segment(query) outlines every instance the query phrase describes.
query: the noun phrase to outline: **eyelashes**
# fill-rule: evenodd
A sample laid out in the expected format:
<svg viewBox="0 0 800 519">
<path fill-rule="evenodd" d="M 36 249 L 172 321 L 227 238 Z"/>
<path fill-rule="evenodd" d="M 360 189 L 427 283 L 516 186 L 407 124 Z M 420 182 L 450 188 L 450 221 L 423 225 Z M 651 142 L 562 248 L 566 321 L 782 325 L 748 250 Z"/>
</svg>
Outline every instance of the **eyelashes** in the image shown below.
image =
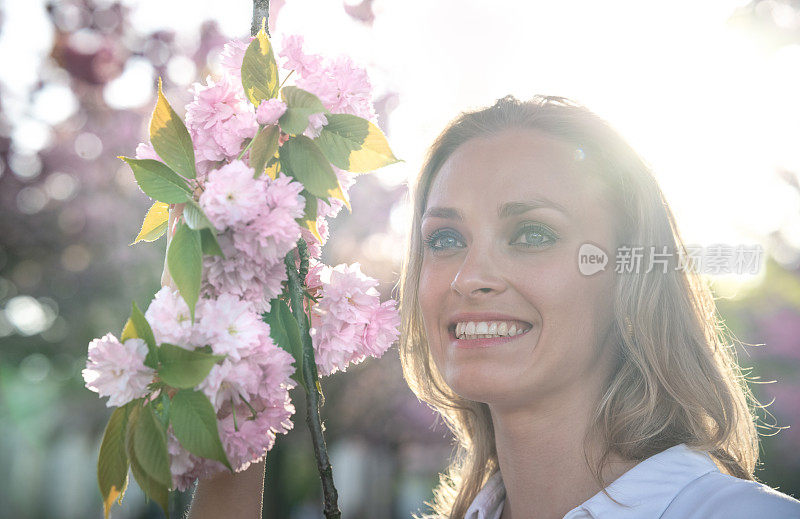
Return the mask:
<svg viewBox="0 0 800 519">
<path fill-rule="evenodd" d="M 559 238 L 557 234 L 544 225 L 538 224 L 528 224 L 522 226 L 515 234 L 511 245 L 519 245 L 525 248 L 545 248 L 554 244 Z M 437 252 L 447 250 L 453 247 L 454 242 L 460 243 L 464 246 L 459 233 L 451 229 L 437 229 L 426 236 L 423 240 L 424 246 L 433 252 Z M 534 243 L 516 243 L 520 237 L 526 237 L 535 235 L 541 238 L 534 238 Z M 439 242 L 445 242 L 450 245 L 444 245 Z"/>
</svg>

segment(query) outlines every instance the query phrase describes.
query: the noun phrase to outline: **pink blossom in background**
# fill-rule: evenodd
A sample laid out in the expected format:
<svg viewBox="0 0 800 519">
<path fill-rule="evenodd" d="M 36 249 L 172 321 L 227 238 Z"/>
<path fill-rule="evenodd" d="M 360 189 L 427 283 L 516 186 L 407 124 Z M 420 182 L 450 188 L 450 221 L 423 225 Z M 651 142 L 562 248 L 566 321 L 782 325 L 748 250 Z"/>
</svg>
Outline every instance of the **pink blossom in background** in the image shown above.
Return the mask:
<svg viewBox="0 0 800 519">
<path fill-rule="evenodd" d="M 287 108 L 286 104 L 282 101 L 276 98 L 273 99 L 265 100 L 261 102 L 256 110 L 256 117 L 259 124 L 264 125 L 272 125 L 277 124 L 279 119 L 285 112 Z"/>
<path fill-rule="evenodd" d="M 199 198 L 199 203 L 205 214 L 218 230 L 222 231 L 226 228 L 251 221 L 258 215 L 265 200 L 265 183 L 260 179 L 254 179 L 254 170 L 240 160 L 235 160 L 218 169 L 210 172 L 203 192 Z"/>
<path fill-rule="evenodd" d="M 780 431 L 776 435 L 782 440 L 775 443 L 786 457 L 794 463 L 800 463 L 800 381 L 779 381 L 774 383 L 759 385 L 767 397 L 761 399 L 761 404 L 765 405 L 774 399 L 774 403 L 766 408 L 776 418 L 777 426 L 783 427 L 790 426 Z"/>
<path fill-rule="evenodd" d="M 322 64 L 322 58 L 318 55 L 309 55 L 305 54 L 302 48 L 304 39 L 301 35 L 286 35 L 282 41 L 281 50 L 278 55 L 285 58 L 283 67 L 288 70 L 293 70 L 301 76 L 317 74 Z"/>
<path fill-rule="evenodd" d="M 145 340 L 135 338 L 129 339 L 122 344 L 113 334 L 109 333 L 102 337 L 92 340 L 88 347 L 88 357 L 86 367 L 82 372 L 86 388 L 98 393 L 101 397 L 110 396 L 106 407 L 119 407 L 137 398 L 144 397 L 148 392 L 147 387 L 153 379 L 155 371 L 143 364 L 148 351 Z"/>
<path fill-rule="evenodd" d="M 241 84 L 241 68 L 245 52 L 253 38 L 251 37 L 249 41 L 245 41 L 237 39 L 229 40 L 223 47 L 220 57 L 220 63 L 224 73 L 235 79 Z"/>
</svg>

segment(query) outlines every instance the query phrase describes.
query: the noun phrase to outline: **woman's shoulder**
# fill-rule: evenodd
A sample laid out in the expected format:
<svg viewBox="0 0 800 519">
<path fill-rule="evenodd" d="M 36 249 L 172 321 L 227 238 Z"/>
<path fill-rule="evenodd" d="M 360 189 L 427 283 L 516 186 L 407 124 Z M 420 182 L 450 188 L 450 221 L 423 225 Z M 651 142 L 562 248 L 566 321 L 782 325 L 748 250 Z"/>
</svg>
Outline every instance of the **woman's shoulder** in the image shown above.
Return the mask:
<svg viewBox="0 0 800 519">
<path fill-rule="evenodd" d="M 696 479 L 685 487 L 672 501 L 662 517 L 666 519 L 681 518 L 704 518 L 749 519 L 758 518 L 781 519 L 800 519 L 800 501 L 763 483 L 738 478 L 713 470 Z"/>
</svg>

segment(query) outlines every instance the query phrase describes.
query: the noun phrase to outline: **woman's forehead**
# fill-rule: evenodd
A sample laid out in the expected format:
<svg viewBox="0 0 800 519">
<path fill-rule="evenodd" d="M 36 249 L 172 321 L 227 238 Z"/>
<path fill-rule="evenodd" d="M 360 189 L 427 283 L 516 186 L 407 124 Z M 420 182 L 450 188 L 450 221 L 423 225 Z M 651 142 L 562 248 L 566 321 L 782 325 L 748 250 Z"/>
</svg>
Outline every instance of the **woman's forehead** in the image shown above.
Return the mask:
<svg viewBox="0 0 800 519">
<path fill-rule="evenodd" d="M 577 146 L 549 136 L 536 130 L 508 130 L 494 135 L 472 139 L 458 147 L 444 163 L 434 178 L 427 200 L 428 207 L 478 203 L 482 206 L 492 207 L 506 201 L 521 199 L 545 199 L 562 206 L 579 206 L 597 198 L 601 192 L 593 171 L 593 166 L 587 162 Z"/>
</svg>

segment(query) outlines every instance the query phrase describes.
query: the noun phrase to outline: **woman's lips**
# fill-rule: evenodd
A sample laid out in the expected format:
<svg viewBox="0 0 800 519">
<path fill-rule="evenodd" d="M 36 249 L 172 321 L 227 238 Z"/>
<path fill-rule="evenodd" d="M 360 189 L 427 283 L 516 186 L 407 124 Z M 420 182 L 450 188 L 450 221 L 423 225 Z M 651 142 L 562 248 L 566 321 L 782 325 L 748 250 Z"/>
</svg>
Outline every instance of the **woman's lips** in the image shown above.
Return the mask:
<svg viewBox="0 0 800 519">
<path fill-rule="evenodd" d="M 459 339 L 455 334 L 455 325 L 448 328 L 451 345 L 458 348 L 483 348 L 501 345 L 513 341 L 518 338 L 526 336 L 534 327 L 531 327 L 523 333 L 510 337 L 474 338 L 476 339 Z"/>
</svg>

